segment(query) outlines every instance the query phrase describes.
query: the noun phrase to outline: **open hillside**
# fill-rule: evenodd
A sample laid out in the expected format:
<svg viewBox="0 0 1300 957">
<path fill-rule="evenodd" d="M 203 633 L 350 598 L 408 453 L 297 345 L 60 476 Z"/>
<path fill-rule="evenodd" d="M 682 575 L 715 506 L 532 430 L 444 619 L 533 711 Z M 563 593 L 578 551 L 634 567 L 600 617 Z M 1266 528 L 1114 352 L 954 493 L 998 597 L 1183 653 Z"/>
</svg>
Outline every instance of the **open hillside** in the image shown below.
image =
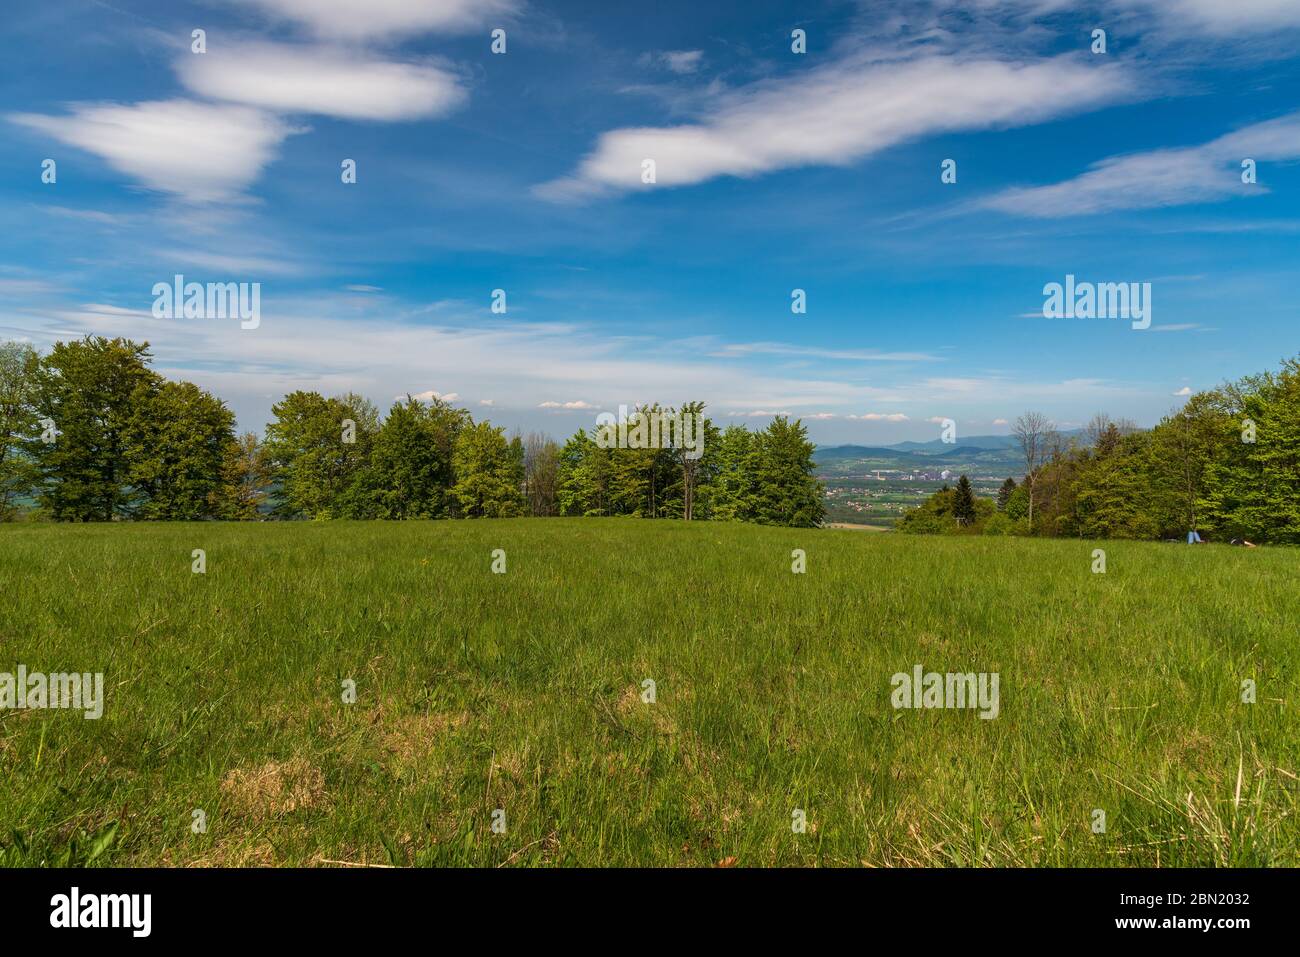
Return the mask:
<svg viewBox="0 0 1300 957">
<path fill-rule="evenodd" d="M 734 524 L 586 518 L 439 522 L 164 523 L 0 526 L 0 671 L 104 672 L 103 718 L 54 709 L 0 711 L 0 856 L 8 864 L 239 864 L 910 865 L 1296 865 L 1300 857 L 1296 623 L 1300 618 L 1295 551 L 1007 538 L 924 538 Z M 998 675 L 996 708 L 895 708 L 893 676 L 923 670 Z"/>
</svg>

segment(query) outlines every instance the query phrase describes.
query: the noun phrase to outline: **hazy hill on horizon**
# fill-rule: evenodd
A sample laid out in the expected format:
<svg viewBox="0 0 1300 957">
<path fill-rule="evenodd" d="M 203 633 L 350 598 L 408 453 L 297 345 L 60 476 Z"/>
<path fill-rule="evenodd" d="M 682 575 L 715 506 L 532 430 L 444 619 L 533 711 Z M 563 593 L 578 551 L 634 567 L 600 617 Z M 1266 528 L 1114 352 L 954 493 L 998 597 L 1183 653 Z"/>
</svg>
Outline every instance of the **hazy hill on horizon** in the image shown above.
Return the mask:
<svg viewBox="0 0 1300 957">
<path fill-rule="evenodd" d="M 941 471 L 945 469 L 958 473 L 964 472 L 983 475 L 1001 474 L 1018 480 L 1024 471 L 1024 462 L 1014 435 L 978 435 L 959 437 L 957 443 L 944 443 L 939 438 L 925 442 L 907 441 L 881 446 L 849 444 L 817 447 L 813 458 L 817 465 L 837 475 L 878 470 Z M 1083 430 L 1062 431 L 1062 434 L 1077 441 L 1083 441 Z"/>
</svg>

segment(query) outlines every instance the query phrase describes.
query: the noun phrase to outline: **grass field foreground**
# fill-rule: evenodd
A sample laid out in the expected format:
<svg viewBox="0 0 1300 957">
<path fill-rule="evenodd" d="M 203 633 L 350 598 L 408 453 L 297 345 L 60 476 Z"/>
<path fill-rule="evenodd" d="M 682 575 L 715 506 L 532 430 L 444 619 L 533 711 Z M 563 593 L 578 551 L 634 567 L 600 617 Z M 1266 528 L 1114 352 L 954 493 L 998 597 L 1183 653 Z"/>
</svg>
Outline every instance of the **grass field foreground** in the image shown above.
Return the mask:
<svg viewBox="0 0 1300 957">
<path fill-rule="evenodd" d="M 0 710 L 0 861 L 12 865 L 718 865 L 1296 865 L 1300 860 L 1297 551 L 1140 543 L 927 537 L 615 519 L 402 522 L 0 526 L 0 670 L 104 672 L 106 701 L 99 721 L 68 710 Z M 999 673 L 1000 713 L 987 721 L 972 710 L 893 708 L 891 676 L 920 664 L 926 671 Z M 792 574 L 792 549 L 806 551 L 806 573 Z M 206 573 L 192 572 L 193 549 L 205 550 Z M 1094 574 L 1094 548 L 1105 549 L 1106 573 Z M 493 573 L 493 549 L 505 550 L 505 573 Z M 1255 681 L 1257 701 L 1243 703 L 1243 680 Z M 803 834 L 791 829 L 796 808 L 807 816 Z"/>
</svg>

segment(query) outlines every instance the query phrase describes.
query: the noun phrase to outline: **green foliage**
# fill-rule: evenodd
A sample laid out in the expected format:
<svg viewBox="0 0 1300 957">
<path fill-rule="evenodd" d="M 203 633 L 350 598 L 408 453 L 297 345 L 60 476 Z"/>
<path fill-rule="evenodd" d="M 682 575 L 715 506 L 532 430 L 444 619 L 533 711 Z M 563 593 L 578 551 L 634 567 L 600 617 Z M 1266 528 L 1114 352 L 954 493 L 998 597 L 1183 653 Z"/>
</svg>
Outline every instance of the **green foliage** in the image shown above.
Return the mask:
<svg viewBox="0 0 1300 957">
<path fill-rule="evenodd" d="M 1300 545 L 1300 360 L 1287 360 L 1280 373 L 1246 380 L 1226 392 L 1218 420 L 1207 426 L 1207 431 L 1218 426 L 1215 446 L 1219 453 L 1211 459 L 1200 505 L 1210 526 L 1221 530 L 1222 536 Z M 1253 435 L 1246 426 L 1253 425 Z"/>
<path fill-rule="evenodd" d="M 1075 501 L 1078 535 L 1088 538 L 1114 538 L 1125 539 L 1158 537 L 1160 530 L 1150 511 L 1150 485 L 1147 467 L 1150 439 L 1148 435 L 1139 433 L 1125 437 L 1117 442 L 1100 444 L 1083 460 L 1087 465 L 1079 471 Z"/>
<path fill-rule="evenodd" d="M 816 446 L 807 439 L 807 431 L 800 421 L 790 422 L 782 415 L 774 418 L 768 428 L 755 435 L 748 458 L 749 488 L 749 508 L 751 520 L 760 524 L 808 527 L 819 525 L 824 515 L 824 493 L 814 474 L 813 454 Z"/>
<path fill-rule="evenodd" d="M 131 515 L 135 498 L 132 489 L 134 463 L 129 456 L 129 443 L 138 429 L 137 405 L 157 387 L 158 377 L 147 368 L 149 346 L 118 338 L 88 337 L 80 341 L 56 344 L 40 362 L 36 378 L 35 417 L 52 419 L 58 431 L 56 442 L 47 445 L 34 435 L 26 447 L 42 473 L 41 503 L 54 519 L 76 521 L 104 521 Z"/>
<path fill-rule="evenodd" d="M 605 444 L 612 453 L 608 460 L 608 494 L 610 514 L 646 518 L 680 517 L 682 513 L 682 491 L 680 470 L 671 451 L 663 445 L 662 433 L 655 447 L 644 447 L 655 430 L 661 434 L 665 411 L 656 404 L 638 410 L 630 415 L 625 430 L 625 441 L 620 445 L 618 439 L 619 425 L 600 426 L 595 431 L 596 445 Z"/>
<path fill-rule="evenodd" d="M 1017 486 L 1008 496 L 1005 508 L 1007 516 L 1017 522 L 1023 520 L 1027 521 L 1029 500 L 1028 489 L 1023 486 Z"/>
<path fill-rule="evenodd" d="M 14 342 L 0 342 L 0 522 L 14 517 L 18 503 L 36 491 L 40 481 L 40 470 L 27 449 L 28 444 L 39 431 L 34 405 L 36 397 L 39 355 L 31 345 Z"/>
<path fill-rule="evenodd" d="M 1247 539 L 1257 543 L 1300 544 L 1300 360 L 1287 360 L 1279 372 L 1257 375 L 1191 396 L 1184 406 L 1144 433 L 1123 429 L 1101 417 L 1091 447 L 1055 445 L 1032 477 L 1035 491 L 1034 533 L 1091 538 L 1183 540 L 1188 529 L 1200 530 L 1209 542 Z M 1023 484 L 1006 494 L 1004 512 L 1017 521 L 1026 515 Z"/>
<path fill-rule="evenodd" d="M 1008 477 L 1004 482 L 1000 488 L 997 496 L 996 505 L 998 511 L 1005 511 L 1012 495 L 1017 490 L 1017 485 L 1013 478 Z"/>
<path fill-rule="evenodd" d="M 524 471 L 522 442 L 518 439 L 507 442 L 502 428 L 483 422 L 464 427 L 456 437 L 452 460 L 457 482 L 452 490 L 462 515 L 471 518 L 500 518 L 524 515 L 526 502 L 523 493 Z"/>
<path fill-rule="evenodd" d="M 369 461 L 372 444 L 379 427 L 377 409 L 367 400 L 351 394 L 327 399 L 315 392 L 294 391 L 272 407 L 276 420 L 267 426 L 265 446 L 278 483 L 277 513 L 287 516 L 301 515 L 310 518 L 371 517 L 374 511 L 372 490 L 369 486 Z"/>
<path fill-rule="evenodd" d="M 968 479 L 963 475 L 954 489 L 946 486 L 934 493 L 919 506 L 905 512 L 896 527 L 898 531 L 909 534 L 978 534 L 985 531 L 987 523 L 995 518 L 1007 518 L 997 511 L 993 500 L 975 497 Z M 1018 533 L 1019 526 L 1016 521 L 1008 518 L 1006 523 L 996 524 L 994 534 Z"/>
<path fill-rule="evenodd" d="M 983 535 L 993 536 L 1028 535 L 1028 524 L 1026 519 L 1013 519 L 1004 511 L 994 511 L 982 524 L 980 530 Z"/>
<path fill-rule="evenodd" d="M 268 497 L 266 490 L 272 480 L 270 465 L 265 448 L 254 433 L 245 433 L 229 446 L 221 468 L 222 483 L 216 494 L 217 515 L 222 519 L 240 521 L 252 520 L 260 517 L 262 507 Z"/>
<path fill-rule="evenodd" d="M 742 426 L 730 425 L 721 434 L 717 447 L 715 471 L 703 494 L 707 501 L 707 511 L 710 518 L 723 521 L 738 521 L 749 520 L 752 514 L 752 484 L 749 469 L 754 442 L 754 434 Z"/>
<path fill-rule="evenodd" d="M 812 446 L 801 423 L 778 418 L 758 434 L 734 425 L 721 432 L 704 414 L 704 403 L 692 402 L 675 411 L 695 416 L 704 439 L 700 457 L 689 456 L 685 443 L 670 442 L 659 448 L 633 448 L 635 429 L 655 415 L 673 416 L 676 412 L 653 406 L 638 410 L 622 425 L 606 424 L 573 435 L 559 452 L 557 503 L 561 515 L 671 517 L 799 526 L 819 525 L 824 515 L 823 490 L 813 474 Z"/>
<path fill-rule="evenodd" d="M 447 516 L 454 503 L 448 493 L 454 483 L 453 456 L 457 438 L 470 422 L 469 412 L 453 407 L 437 398 L 427 405 L 408 396 L 405 402 L 393 405 L 374 439 L 368 481 L 376 517 L 390 519 L 442 518 Z"/>
<path fill-rule="evenodd" d="M 957 523 L 964 526 L 973 524 L 976 518 L 976 508 L 975 497 L 969 479 L 963 473 L 953 493 L 952 506 L 952 514 Z"/>
<path fill-rule="evenodd" d="M 136 503 L 134 514 L 138 519 L 187 520 L 219 516 L 224 469 L 235 450 L 234 416 L 221 400 L 187 382 L 170 382 L 154 378 L 140 384 L 131 397 L 131 412 L 121 433 L 122 451 L 128 466 L 126 477 L 133 489 Z"/>
<path fill-rule="evenodd" d="M 610 516 L 611 450 L 599 447 L 594 439 L 585 431 L 579 431 L 568 440 L 561 450 L 559 458 L 557 503 L 560 514 L 568 516 Z"/>
</svg>

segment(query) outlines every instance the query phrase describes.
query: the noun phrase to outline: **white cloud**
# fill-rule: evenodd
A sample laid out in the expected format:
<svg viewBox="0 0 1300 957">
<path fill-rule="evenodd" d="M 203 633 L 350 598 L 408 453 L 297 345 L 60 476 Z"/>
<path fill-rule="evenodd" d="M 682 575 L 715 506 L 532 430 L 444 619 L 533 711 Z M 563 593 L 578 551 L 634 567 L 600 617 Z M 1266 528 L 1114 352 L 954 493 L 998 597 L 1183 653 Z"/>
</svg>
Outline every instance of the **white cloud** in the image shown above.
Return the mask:
<svg viewBox="0 0 1300 957">
<path fill-rule="evenodd" d="M 60 287 L 44 280 L 28 279 L 12 279 L 0 278 L 0 294 L 12 296 L 37 296 L 57 292 Z"/>
<path fill-rule="evenodd" d="M 328 47 L 306 47 L 262 42 L 213 45 L 205 55 L 184 54 L 175 64 L 181 80 L 190 91 L 207 98 L 229 101 L 285 113 L 310 113 L 359 120 L 393 121 L 445 115 L 464 102 L 466 95 L 456 75 L 434 65 L 392 62 L 354 51 Z"/>
<path fill-rule="evenodd" d="M 709 354 L 718 357 L 735 357 L 761 354 L 830 359 L 850 361 L 939 361 L 939 357 L 927 353 L 915 352 L 881 352 L 873 350 L 839 350 L 809 347 L 777 342 L 725 343 Z"/>
<path fill-rule="evenodd" d="M 109 304 L 95 303 L 87 303 L 82 308 L 89 314 L 107 317 L 151 318 L 153 314 L 149 310 L 125 308 Z"/>
<path fill-rule="evenodd" d="M 411 398 L 416 400 L 416 402 L 433 402 L 434 399 L 440 399 L 444 402 L 455 402 L 455 400 L 460 398 L 460 393 L 439 393 L 431 388 L 420 393 L 411 393 Z M 406 399 L 406 395 L 396 395 L 393 398 L 394 402 L 401 402 Z"/>
<path fill-rule="evenodd" d="M 593 410 L 600 407 L 580 400 L 563 402 L 551 401 L 545 401 L 539 404 L 538 408 L 550 409 L 573 410 Z"/>
<path fill-rule="evenodd" d="M 1300 26 L 1300 6 L 1293 0 L 1097 0 L 1093 5 L 1110 20 L 1132 13 L 1144 13 L 1159 19 L 1159 33 L 1183 36 L 1189 34 L 1238 35 Z M 969 15 L 972 7 L 994 13 L 1018 13 L 1026 17 L 1037 18 L 1079 7 L 1078 0 L 935 0 L 942 7 L 956 8 Z M 1097 25 L 1106 27 L 1110 24 L 1101 19 Z"/>
<path fill-rule="evenodd" d="M 845 165 L 899 143 L 933 133 L 1026 125 L 1132 95 L 1134 85 L 1126 68 L 1115 62 L 1097 65 L 1072 54 L 1028 63 L 932 56 L 904 62 L 878 63 L 858 54 L 791 78 L 758 82 L 715 98 L 712 113 L 694 125 L 618 129 L 605 133 L 572 175 L 534 188 L 541 197 L 559 201 L 580 199 L 607 191 L 656 188 L 641 183 L 643 159 L 655 160 L 657 187 L 685 186 L 720 176 L 754 176 L 780 169 L 809 165 Z"/>
<path fill-rule="evenodd" d="M 494 399 L 482 399 L 477 403 L 481 406 L 490 407 L 494 405 Z"/>
<path fill-rule="evenodd" d="M 1217 35 L 1240 34 L 1300 26 L 1300 5 L 1293 0 L 1116 0 L 1116 7 L 1146 7 L 1158 15 L 1168 24 L 1180 29 L 1193 29 Z"/>
<path fill-rule="evenodd" d="M 42 207 L 46 212 L 56 215 L 95 223 L 106 226 L 118 226 L 123 225 L 129 221 L 130 217 L 120 214 L 108 213 L 100 210 L 72 208 L 47 204 Z"/>
<path fill-rule="evenodd" d="M 1185 386 L 1180 389 L 1172 393 L 1173 396 L 1178 397 L 1190 396 L 1192 393 L 1192 388 Z"/>
<path fill-rule="evenodd" d="M 63 143 L 94 153 L 104 159 L 110 166 L 151 188 L 203 203 L 233 200 L 272 162 L 283 139 L 298 131 L 270 113 L 243 106 L 206 104 L 180 99 L 123 105 L 110 103 L 73 105 L 69 115 L 9 114 L 9 121 L 43 133 Z"/>
<path fill-rule="evenodd" d="M 494 398 L 494 405 L 526 420 L 529 415 L 567 417 L 604 408 L 614 409 L 630 395 L 675 406 L 688 399 L 702 399 L 716 415 L 796 416 L 869 409 L 857 419 L 886 425 L 914 421 L 922 409 L 951 408 L 989 416 L 1008 403 L 1055 412 L 1057 406 L 1132 408 L 1134 401 L 1153 402 L 1167 392 L 1095 379 L 1039 380 L 1003 376 L 906 379 L 897 382 L 863 383 L 860 378 L 810 370 L 798 376 L 767 372 L 759 364 L 715 359 L 665 340 L 648 350 L 646 342 L 571 323 L 485 322 L 476 303 L 435 323 L 417 320 L 416 307 L 385 300 L 367 313 L 358 311 L 368 298 L 336 295 L 298 299 L 266 287 L 260 328 L 244 332 L 235 321 L 154 319 L 148 285 L 115 304 L 33 306 L 0 312 L 0 324 L 42 345 L 91 333 L 151 341 L 161 374 L 194 382 L 229 400 L 244 427 L 259 428 L 268 420 L 271 403 L 287 392 L 308 388 L 335 395 L 349 390 L 374 397 L 422 391 L 432 380 Z M 538 403 L 542 396 L 588 394 L 588 399 Z"/>
<path fill-rule="evenodd" d="M 1007 419 L 1003 418 L 997 418 L 992 421 L 992 426 L 1006 426 L 1009 424 Z"/>
<path fill-rule="evenodd" d="M 703 50 L 690 50 L 688 51 L 667 51 L 656 55 L 655 60 L 671 72 L 679 74 L 688 74 L 696 72 L 702 64 Z"/>
<path fill-rule="evenodd" d="M 176 248 L 162 247 L 154 251 L 159 260 L 172 263 L 183 263 L 203 269 L 245 276 L 293 276 L 303 274 L 306 270 L 302 264 L 276 257 L 248 254 L 233 255 L 183 247 Z"/>
<path fill-rule="evenodd" d="M 1267 192 L 1263 184 L 1247 185 L 1241 181 L 1243 159 L 1284 162 L 1300 158 L 1300 111 L 1241 129 L 1199 146 L 1148 151 L 1104 160 L 1077 177 L 1050 185 L 1009 189 L 977 202 L 978 206 L 1026 216 L 1043 218 L 1091 214 L 1122 209 L 1142 209 L 1209 201 Z"/>
<path fill-rule="evenodd" d="M 354 0 L 239 0 L 244 4 L 259 8 L 271 16 L 301 24 L 320 36 L 351 40 L 374 38 L 388 38 L 432 32 L 463 32 L 485 25 L 494 17 L 504 17 L 516 11 L 522 5 L 516 0 L 364 0 L 363 4 Z"/>
</svg>

